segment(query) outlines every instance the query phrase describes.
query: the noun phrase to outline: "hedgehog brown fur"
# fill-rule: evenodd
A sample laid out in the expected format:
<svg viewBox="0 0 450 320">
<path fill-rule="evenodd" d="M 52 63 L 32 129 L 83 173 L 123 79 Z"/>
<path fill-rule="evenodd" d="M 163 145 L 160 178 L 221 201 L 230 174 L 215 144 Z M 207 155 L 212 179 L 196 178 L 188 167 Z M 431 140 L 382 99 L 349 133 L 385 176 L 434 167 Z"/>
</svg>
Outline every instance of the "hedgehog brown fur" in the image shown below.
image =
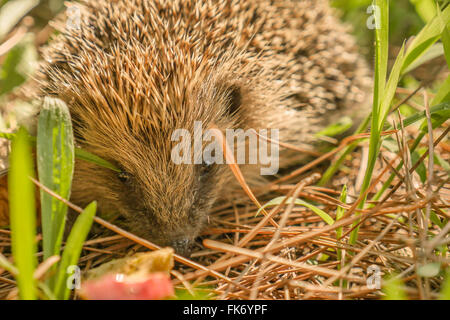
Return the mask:
<svg viewBox="0 0 450 320">
<path fill-rule="evenodd" d="M 56 96 L 68 104 L 72 115 L 75 135 L 78 145 L 114 163 L 123 170 L 122 174 L 82 161 L 77 161 L 71 200 L 82 206 L 96 199 L 101 213 L 119 212 L 130 230 L 161 245 L 172 245 L 182 252 L 204 227 L 208 211 L 213 203 L 230 184 L 230 174 L 226 166 L 176 165 L 169 158 L 175 142 L 171 142 L 171 134 L 177 127 L 192 130 L 194 121 L 202 121 L 204 127 L 214 125 L 220 128 L 280 128 L 280 140 L 301 146 L 315 143 L 314 134 L 334 118 L 360 110 L 365 106 L 370 80 L 367 66 L 358 53 L 354 40 L 334 16 L 326 0 L 219 0 L 215 1 L 113 0 L 85 1 L 77 5 L 81 11 L 81 24 L 79 28 L 61 27 L 61 34 L 46 48 L 41 83 L 41 94 Z"/>
</svg>

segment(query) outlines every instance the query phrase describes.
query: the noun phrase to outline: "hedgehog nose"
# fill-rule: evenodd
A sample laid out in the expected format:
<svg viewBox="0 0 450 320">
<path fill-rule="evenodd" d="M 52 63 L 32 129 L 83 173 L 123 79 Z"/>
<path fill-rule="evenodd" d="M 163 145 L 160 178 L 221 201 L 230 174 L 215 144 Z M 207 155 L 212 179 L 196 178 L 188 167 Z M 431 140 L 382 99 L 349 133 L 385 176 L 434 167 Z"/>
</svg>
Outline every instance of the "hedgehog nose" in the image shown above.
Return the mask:
<svg viewBox="0 0 450 320">
<path fill-rule="evenodd" d="M 191 240 L 187 238 L 181 238 L 183 239 L 179 239 L 172 241 L 172 246 L 177 254 L 181 255 L 185 257 L 189 257 L 191 253 L 192 245 Z"/>
</svg>

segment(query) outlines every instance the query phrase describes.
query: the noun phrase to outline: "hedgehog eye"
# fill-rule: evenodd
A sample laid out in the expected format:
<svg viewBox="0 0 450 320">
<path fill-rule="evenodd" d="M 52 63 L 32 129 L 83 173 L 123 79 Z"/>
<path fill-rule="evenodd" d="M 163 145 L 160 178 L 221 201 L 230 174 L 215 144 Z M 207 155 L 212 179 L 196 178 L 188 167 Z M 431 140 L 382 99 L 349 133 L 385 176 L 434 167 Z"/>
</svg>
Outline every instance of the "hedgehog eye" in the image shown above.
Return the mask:
<svg viewBox="0 0 450 320">
<path fill-rule="evenodd" d="M 240 87 L 237 86 L 237 85 L 233 85 L 229 87 L 228 92 L 228 99 L 227 99 L 229 104 L 228 107 L 228 112 L 231 116 L 232 115 L 236 113 L 240 107 L 242 102 L 242 96 Z"/>
<path fill-rule="evenodd" d="M 214 166 L 214 163 L 207 160 L 204 160 L 202 164 L 201 163 L 200 172 L 200 177 L 204 177 L 205 176 L 211 172 Z"/>
<path fill-rule="evenodd" d="M 129 182 L 131 178 L 131 175 L 129 173 L 122 171 L 117 174 L 118 179 L 122 182 L 125 183 Z"/>
</svg>

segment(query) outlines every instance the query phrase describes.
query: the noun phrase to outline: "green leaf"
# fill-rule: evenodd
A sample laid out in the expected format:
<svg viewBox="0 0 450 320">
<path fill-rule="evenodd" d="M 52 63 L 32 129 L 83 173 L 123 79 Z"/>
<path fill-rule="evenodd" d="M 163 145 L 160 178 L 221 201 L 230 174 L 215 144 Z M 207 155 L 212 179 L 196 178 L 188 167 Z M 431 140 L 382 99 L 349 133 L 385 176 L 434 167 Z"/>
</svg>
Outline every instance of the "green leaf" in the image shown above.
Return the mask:
<svg viewBox="0 0 450 320">
<path fill-rule="evenodd" d="M 344 185 L 341 192 L 340 199 L 341 203 L 346 203 L 347 201 L 347 187 L 348 186 Z M 338 221 L 344 216 L 345 210 L 342 206 L 338 206 L 336 212 L 336 222 Z M 343 227 L 340 227 L 336 229 L 336 238 L 339 239 L 342 237 L 343 231 Z M 337 257 L 338 255 L 337 261 L 341 261 L 342 254 L 342 250 L 341 249 L 337 249 Z M 340 268 L 343 267 L 340 264 Z"/>
<path fill-rule="evenodd" d="M 325 221 L 327 224 L 332 225 L 334 222 L 333 218 L 330 217 L 327 213 L 320 209 L 300 199 L 295 199 L 295 204 L 306 207 L 310 209 Z M 281 204 L 282 202 L 286 197 L 282 196 L 283 197 L 278 197 L 274 199 L 273 199 L 260 208 L 259 209 L 256 214 L 257 215 L 264 209 L 267 207 L 271 206 L 275 206 Z M 292 202 L 293 198 L 291 196 L 286 202 L 286 204 L 288 204 Z"/>
<path fill-rule="evenodd" d="M 75 157 L 78 159 L 86 161 L 117 172 L 121 172 L 122 171 L 113 164 L 99 157 L 94 154 L 80 148 L 75 147 Z M 15 136 L 15 134 L 14 133 L 10 133 L 0 132 L 0 138 L 4 138 L 9 140 L 13 140 Z M 31 136 L 29 136 L 30 141 L 32 142 L 36 142 L 36 138 Z"/>
<path fill-rule="evenodd" d="M 347 187 L 345 184 L 342 189 L 340 197 L 340 201 L 343 203 L 346 203 L 347 201 Z M 337 207 L 336 216 L 336 221 L 340 220 L 344 215 L 345 211 L 345 210 L 343 207 L 339 206 Z"/>
<path fill-rule="evenodd" d="M 424 22 L 428 22 L 436 15 L 436 11 L 437 9 L 434 0 L 410 0 L 411 3 L 415 6 L 417 14 L 421 17 Z"/>
<path fill-rule="evenodd" d="M 431 119 L 432 127 L 433 129 L 439 127 L 450 118 L 450 110 L 448 109 L 449 103 L 446 103 L 447 107 L 439 112 L 434 112 L 436 113 L 431 114 Z M 421 132 L 428 132 L 428 125 L 427 120 L 424 120 L 421 125 L 420 128 Z"/>
<path fill-rule="evenodd" d="M 442 32 L 442 41 L 444 49 L 445 60 L 447 61 L 447 65 L 450 69 L 450 29 L 448 25 L 447 25 Z"/>
<path fill-rule="evenodd" d="M 436 95 L 430 103 L 432 106 L 437 105 L 444 102 L 450 102 L 450 74 L 441 86 Z"/>
<path fill-rule="evenodd" d="M 332 2 L 332 6 L 344 9 L 348 11 L 352 9 L 356 9 L 362 7 L 366 7 L 370 5 L 371 1 L 372 0 L 333 0 Z"/>
<path fill-rule="evenodd" d="M 74 165 L 74 148 L 72 126 L 69 110 L 64 102 L 58 99 L 46 97 L 39 116 L 37 140 L 37 160 L 39 179 L 42 184 L 60 196 L 65 199 L 70 199 L 70 194 Z M 44 259 L 60 254 L 60 249 L 64 231 L 67 212 L 67 205 L 52 196 L 43 190 L 40 191 L 42 219 Z"/>
<path fill-rule="evenodd" d="M 17 134 L 12 133 L 0 132 L 0 138 L 8 139 L 9 140 L 13 141 L 15 139 L 16 135 Z M 28 138 L 30 138 L 29 136 Z"/>
<path fill-rule="evenodd" d="M 322 176 L 322 177 L 318 183 L 319 187 L 325 185 L 333 176 L 338 170 L 344 161 L 347 156 L 358 146 L 359 142 L 355 141 L 349 145 L 337 154 L 337 159 L 326 171 Z M 366 117 L 364 121 L 360 124 L 354 133 L 355 135 L 364 132 L 367 128 L 370 122 L 371 118 L 371 114 Z M 365 139 L 360 139 L 363 140 Z"/>
<path fill-rule="evenodd" d="M 175 292 L 175 297 L 170 298 L 170 300 L 210 300 L 214 298 L 214 291 L 212 288 L 204 287 L 205 288 L 200 287 L 198 288 L 194 288 L 193 290 L 193 294 L 191 294 L 188 290 L 184 289 L 177 289 Z"/>
<path fill-rule="evenodd" d="M 429 263 L 425 265 L 419 267 L 417 271 L 417 274 L 423 277 L 434 277 L 438 275 L 440 270 L 440 263 L 436 262 L 432 262 L 434 263 Z"/>
<path fill-rule="evenodd" d="M 35 268 L 37 264 L 36 252 L 37 248 L 36 243 L 36 221 L 35 198 L 35 187 L 30 178 L 34 176 L 33 169 L 33 163 L 30 142 L 28 138 L 28 133 L 21 127 L 12 143 L 12 150 L 10 156 L 10 171 L 8 175 L 8 191 L 10 211 L 11 243 L 14 261 L 19 273 L 16 277 L 19 290 L 19 295 L 21 299 L 31 300 L 36 299 L 36 282 L 33 276 Z"/>
<path fill-rule="evenodd" d="M 426 181 L 427 177 L 427 171 L 424 163 L 422 162 L 421 162 L 415 171 L 417 172 L 419 176 L 422 183 L 423 183 Z M 415 163 L 420 159 L 421 155 L 416 151 L 415 151 L 411 153 L 411 157 L 412 163 Z"/>
<path fill-rule="evenodd" d="M 333 137 L 337 135 L 341 134 L 345 132 L 352 127 L 353 123 L 352 119 L 349 117 L 344 117 L 340 119 L 337 122 L 330 125 L 316 134 L 316 136 L 326 136 Z"/>
<path fill-rule="evenodd" d="M 68 299 L 70 294 L 70 290 L 67 285 L 67 279 L 68 277 L 67 270 L 69 266 L 77 265 L 84 242 L 91 228 L 96 211 L 97 205 L 95 201 L 87 206 L 77 219 L 69 235 L 57 273 L 54 292 L 55 296 L 59 299 Z"/>
<path fill-rule="evenodd" d="M 399 150 L 397 141 L 396 141 L 391 137 L 386 137 L 382 142 L 382 146 L 389 151 L 393 153 L 395 153 Z"/>
<path fill-rule="evenodd" d="M 436 214 L 435 212 L 431 210 L 430 213 L 430 219 L 434 224 L 438 225 L 441 229 L 445 227 L 445 222 L 444 224 Z"/>
<path fill-rule="evenodd" d="M 442 41 L 444 49 L 444 52 L 448 67 L 450 68 L 450 25 L 447 19 L 447 23 L 446 25 L 443 29 L 442 36 Z M 439 16 L 442 20 L 441 14 L 439 11 Z M 443 20 L 442 23 L 445 24 L 445 20 Z"/>
<path fill-rule="evenodd" d="M 443 285 L 442 288 L 439 299 L 442 300 L 450 300 L 450 269 L 447 269 L 445 280 Z"/>
<path fill-rule="evenodd" d="M 12 274 L 15 275 L 19 274 L 18 273 L 18 271 L 16 267 L 11 263 L 9 261 L 5 256 L 0 253 L 0 268 L 2 268 L 6 270 Z"/>
<path fill-rule="evenodd" d="M 450 5 L 439 16 L 435 16 L 432 20 L 428 22 L 418 35 L 417 35 L 409 46 L 406 52 L 404 62 L 402 68 L 402 74 L 404 74 L 406 69 L 415 61 L 419 58 L 440 38 L 442 33 L 445 26 L 444 21 L 450 21 Z"/>
<path fill-rule="evenodd" d="M 390 280 L 386 281 L 384 288 L 383 286 L 383 291 L 385 294 L 384 300 L 407 300 L 407 296 L 405 291 L 403 288 L 403 283 L 400 279 L 393 277 Z"/>
<path fill-rule="evenodd" d="M 384 91 L 386 83 L 388 66 L 389 44 L 389 5 L 387 0 L 375 0 L 374 2 L 380 11 L 379 18 L 382 19 L 376 23 L 381 27 L 379 29 L 375 29 L 375 40 L 376 38 L 375 50 L 376 54 L 375 59 L 375 78 L 374 97 L 372 115 L 372 119 L 378 119 L 378 110 Z"/>
<path fill-rule="evenodd" d="M 432 60 L 444 54 L 444 48 L 442 44 L 443 43 L 435 43 L 421 56 L 412 63 L 406 68 L 403 70 L 403 74 L 405 74 Z"/>
<path fill-rule="evenodd" d="M 439 119 L 445 119 L 444 122 L 450 117 L 450 103 L 441 103 L 441 104 L 433 106 L 430 110 L 430 114 L 432 118 L 436 119 L 434 125 L 433 123 L 433 128 L 435 128 L 443 123 Z M 427 112 L 423 111 L 415 114 L 403 120 L 403 126 L 406 127 L 418 121 L 426 118 L 426 113 Z M 425 130 L 428 131 L 428 129 Z"/>
<path fill-rule="evenodd" d="M 78 148 L 75 149 L 75 154 L 77 158 L 86 161 L 96 164 L 102 167 L 110 169 L 117 172 L 121 172 L 121 170 L 111 163 L 85 150 Z"/>
<path fill-rule="evenodd" d="M 380 116 L 378 120 L 378 131 L 376 132 L 381 132 L 384 126 L 387 117 L 391 109 L 391 105 L 400 79 L 400 73 L 402 64 L 404 57 L 404 45 L 400 51 L 397 57 L 393 67 L 386 86 L 385 91 L 382 96 L 382 99 L 380 105 L 380 109 L 379 114 Z"/>
<path fill-rule="evenodd" d="M 434 159 L 437 164 L 439 165 L 446 171 L 448 176 L 450 176 L 450 164 L 445 160 L 437 154 L 435 152 L 434 157 Z"/>
</svg>

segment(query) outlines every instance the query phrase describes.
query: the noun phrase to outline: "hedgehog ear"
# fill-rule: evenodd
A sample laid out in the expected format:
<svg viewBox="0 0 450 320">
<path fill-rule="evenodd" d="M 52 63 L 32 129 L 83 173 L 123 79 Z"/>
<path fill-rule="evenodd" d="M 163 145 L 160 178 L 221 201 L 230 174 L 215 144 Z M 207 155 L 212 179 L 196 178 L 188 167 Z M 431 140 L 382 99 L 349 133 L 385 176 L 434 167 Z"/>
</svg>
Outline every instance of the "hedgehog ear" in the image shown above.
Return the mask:
<svg viewBox="0 0 450 320">
<path fill-rule="evenodd" d="M 229 87 L 227 91 L 227 103 L 228 101 L 227 110 L 228 114 L 233 115 L 238 111 L 241 106 L 242 102 L 242 95 L 241 88 L 237 85 L 234 84 Z"/>
</svg>

